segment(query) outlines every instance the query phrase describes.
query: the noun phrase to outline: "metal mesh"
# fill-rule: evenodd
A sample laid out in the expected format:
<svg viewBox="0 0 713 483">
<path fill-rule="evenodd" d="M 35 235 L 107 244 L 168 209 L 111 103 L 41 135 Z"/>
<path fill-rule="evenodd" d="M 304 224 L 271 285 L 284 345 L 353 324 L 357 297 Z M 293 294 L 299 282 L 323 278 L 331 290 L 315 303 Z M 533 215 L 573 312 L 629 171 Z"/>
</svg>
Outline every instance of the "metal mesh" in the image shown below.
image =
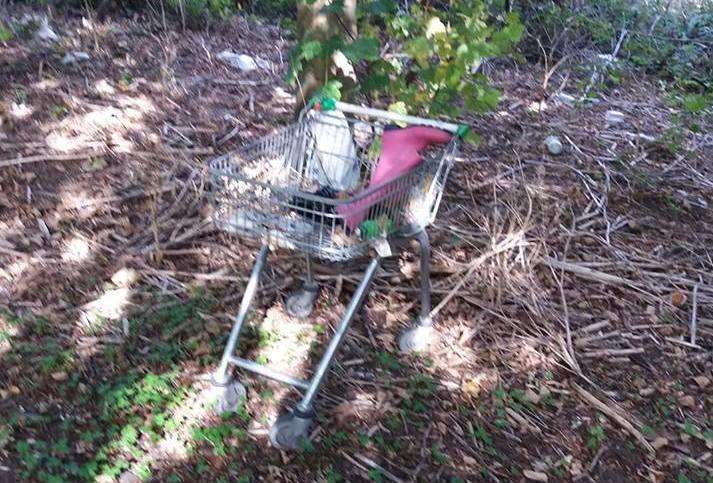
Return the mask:
<svg viewBox="0 0 713 483">
<path fill-rule="evenodd" d="M 391 235 L 417 227 L 424 227 L 433 221 L 457 149 L 458 139 L 456 135 L 448 144 L 427 149 L 422 162 L 410 171 L 385 183 L 366 189 L 379 157 L 384 126 L 378 121 L 324 114 L 314 116 L 311 112 L 300 117 L 299 121 L 237 150 L 211 161 L 209 165 L 213 180 L 212 198 L 215 222 L 220 229 L 263 240 L 332 261 L 343 261 L 365 253 L 375 229 L 381 234 Z M 315 133 L 329 137 L 331 146 L 342 146 L 338 153 L 324 150 L 324 143 L 315 138 Z M 353 168 L 349 174 L 334 168 L 338 159 L 344 160 L 344 166 Z M 319 189 L 325 185 L 349 185 L 340 191 Z"/>
</svg>

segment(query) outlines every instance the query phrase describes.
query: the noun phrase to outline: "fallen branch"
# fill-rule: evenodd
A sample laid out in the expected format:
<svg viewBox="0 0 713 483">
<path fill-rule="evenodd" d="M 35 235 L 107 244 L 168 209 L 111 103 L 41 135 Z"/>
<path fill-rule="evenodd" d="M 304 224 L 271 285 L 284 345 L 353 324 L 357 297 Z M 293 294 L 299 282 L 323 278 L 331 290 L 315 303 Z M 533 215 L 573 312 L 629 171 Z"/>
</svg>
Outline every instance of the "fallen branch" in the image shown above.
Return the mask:
<svg viewBox="0 0 713 483">
<path fill-rule="evenodd" d="M 90 152 L 65 154 L 44 154 L 24 157 L 20 157 L 13 159 L 9 159 L 0 161 L 0 168 L 1 168 L 39 162 L 64 161 L 69 161 L 82 160 L 105 155 L 107 151 L 94 151 Z"/>
<path fill-rule="evenodd" d="M 646 351 L 642 348 L 633 348 L 631 349 L 605 349 L 596 351 L 586 352 L 582 355 L 585 357 L 589 357 L 616 356 L 632 355 L 637 354 L 641 354 Z"/>
<path fill-rule="evenodd" d="M 387 479 L 396 483 L 403 483 L 403 480 L 397 477 L 379 465 L 369 458 L 365 456 L 355 453 L 354 456 L 369 467 L 378 471 Z M 346 453 L 346 452 L 342 450 L 341 453 L 344 457 L 346 459 L 359 468 L 363 471 L 368 472 L 367 468 L 363 466 L 353 458 Z"/>
<path fill-rule="evenodd" d="M 574 274 L 578 276 L 592 281 L 615 285 L 623 285 L 638 289 L 638 285 L 632 281 L 618 276 L 595 270 L 573 263 L 561 261 L 550 258 L 545 258 L 544 263 L 551 267 L 563 270 Z"/>
<path fill-rule="evenodd" d="M 690 329 L 690 342 L 692 345 L 696 345 L 697 333 L 697 315 L 698 293 L 699 286 L 697 283 L 694 287 L 692 297 L 692 311 Z"/>
<path fill-rule="evenodd" d="M 571 382 L 573 386 L 584 400 L 592 405 L 597 409 L 612 419 L 625 429 L 630 434 L 639 441 L 640 445 L 652 454 L 655 454 L 655 450 L 644 437 L 642 433 L 635 428 L 632 424 L 608 405 L 602 402 L 589 392 L 574 382 Z"/>
</svg>

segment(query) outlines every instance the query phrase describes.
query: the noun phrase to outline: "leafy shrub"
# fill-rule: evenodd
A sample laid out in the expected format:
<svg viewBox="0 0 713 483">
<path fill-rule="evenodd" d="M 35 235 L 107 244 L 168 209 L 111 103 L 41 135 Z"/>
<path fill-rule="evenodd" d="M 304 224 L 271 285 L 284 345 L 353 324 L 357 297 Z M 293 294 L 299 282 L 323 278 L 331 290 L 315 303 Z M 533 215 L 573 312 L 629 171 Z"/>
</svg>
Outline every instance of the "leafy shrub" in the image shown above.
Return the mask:
<svg viewBox="0 0 713 483">
<path fill-rule="evenodd" d="M 576 0 L 560 1 L 523 0 L 516 5 L 527 26 L 527 35 L 534 42 L 523 42 L 523 51 L 529 58 L 539 58 L 543 49 L 557 59 L 589 49 L 610 53 L 624 28 L 628 32 L 620 49 L 619 58 L 630 62 L 633 66 L 670 82 L 678 89 L 702 93 L 712 90 L 713 68 L 713 4 L 702 2 L 672 2 L 660 0 L 640 0 L 632 2 L 622 2 L 618 0 L 597 0 L 582 2 Z"/>
</svg>

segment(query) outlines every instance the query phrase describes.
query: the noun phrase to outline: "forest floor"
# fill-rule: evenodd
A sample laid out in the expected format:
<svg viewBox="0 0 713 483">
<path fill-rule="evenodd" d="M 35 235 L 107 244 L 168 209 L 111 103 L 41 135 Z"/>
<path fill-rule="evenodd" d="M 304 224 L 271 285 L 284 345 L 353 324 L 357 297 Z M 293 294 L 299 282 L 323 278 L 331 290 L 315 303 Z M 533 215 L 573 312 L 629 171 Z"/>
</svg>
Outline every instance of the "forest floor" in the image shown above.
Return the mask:
<svg viewBox="0 0 713 483">
<path fill-rule="evenodd" d="M 653 79 L 625 73 L 598 91 L 598 102 L 571 105 L 552 95 L 553 86 L 576 89 L 566 70 L 554 74 L 546 91 L 541 66 L 502 62 L 483 71 L 504 94 L 498 112 L 464 118 L 483 139 L 479 147 L 465 147 L 456 161 L 436 223 L 431 227 L 434 303 L 446 300 L 435 315 L 441 341 L 426 354 L 401 356 L 394 340 L 417 314 L 418 258 L 410 249 L 386 261 L 349 333 L 317 403 L 319 417 L 310 443 L 294 453 L 271 449 L 266 435 L 274 418 L 298 399 L 297 391 L 245 376 L 249 397 L 238 414 L 218 418 L 203 401 L 209 373 L 217 364 L 257 249 L 256 245 L 215 230 L 208 214 L 206 161 L 291 121 L 296 100 L 282 80 L 289 43 L 279 28 L 239 17 L 213 26 L 210 32 L 186 32 L 147 18 L 100 21 L 58 17 L 51 22 L 59 41 L 48 44 L 27 36 L 0 45 L 0 481 L 34 480 L 299 481 L 713 481 L 713 446 L 713 119 L 683 113 Z M 294 254 L 280 249 L 269 255 L 266 275 L 240 350 L 267 364 L 287 365 L 305 378 L 360 278 L 361 264 L 316 266 L 322 288 L 314 317 L 308 323 L 289 318 L 282 309 L 285 296 L 298 282 L 304 264 Z M 259 69 L 243 74 L 215 57 L 226 48 L 266 60 Z M 554 157 L 542 143 L 550 133 L 561 137 L 564 152 Z M 63 64 L 65 53 L 88 52 L 89 60 Z M 1 14 L 19 20 L 28 9 L 5 7 Z M 623 112 L 623 123 L 606 124 L 608 110 Z M 697 326 L 695 344 L 691 344 L 691 321 Z"/>
</svg>

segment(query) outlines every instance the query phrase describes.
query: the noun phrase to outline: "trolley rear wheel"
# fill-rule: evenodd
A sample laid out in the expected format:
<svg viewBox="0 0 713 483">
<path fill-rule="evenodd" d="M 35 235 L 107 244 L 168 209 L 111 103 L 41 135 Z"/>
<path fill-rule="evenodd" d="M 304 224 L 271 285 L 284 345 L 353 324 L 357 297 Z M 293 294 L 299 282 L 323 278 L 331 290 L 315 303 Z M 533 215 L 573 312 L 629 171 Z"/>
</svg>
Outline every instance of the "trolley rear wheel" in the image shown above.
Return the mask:
<svg viewBox="0 0 713 483">
<path fill-rule="evenodd" d="M 300 414 L 295 411 L 277 417 L 277 419 L 270 430 L 269 437 L 271 444 L 275 447 L 281 449 L 296 449 L 309 440 L 309 431 L 314 418 L 306 414 Z"/>
</svg>

